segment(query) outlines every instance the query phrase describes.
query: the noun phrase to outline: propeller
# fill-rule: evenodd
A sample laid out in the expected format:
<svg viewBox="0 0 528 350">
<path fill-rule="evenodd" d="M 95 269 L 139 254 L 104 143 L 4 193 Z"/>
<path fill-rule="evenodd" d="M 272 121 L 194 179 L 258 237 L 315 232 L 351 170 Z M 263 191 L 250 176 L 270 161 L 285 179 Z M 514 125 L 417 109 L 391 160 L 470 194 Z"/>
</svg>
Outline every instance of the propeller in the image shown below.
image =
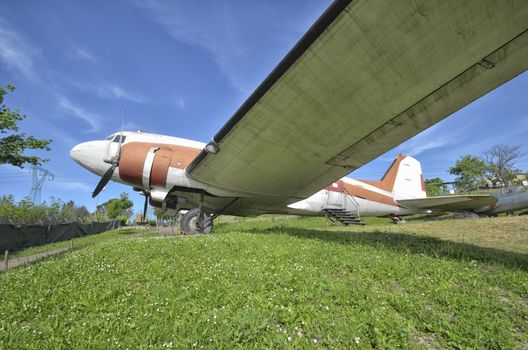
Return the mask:
<svg viewBox="0 0 528 350">
<path fill-rule="evenodd" d="M 146 218 L 148 206 L 149 193 L 145 191 L 143 191 L 143 195 L 145 196 L 144 208 L 143 212 L 142 221 L 145 222 L 147 221 Z"/>
<path fill-rule="evenodd" d="M 141 195 L 145 196 L 145 198 L 143 212 L 141 219 L 141 222 L 146 222 L 146 218 L 148 207 L 148 201 L 150 197 L 150 192 L 139 187 L 133 187 L 133 190 L 140 193 Z"/>
<path fill-rule="evenodd" d="M 125 121 L 126 109 L 123 115 L 121 129 L 119 142 L 118 147 L 116 154 L 111 161 L 111 166 L 103 175 L 92 193 L 92 198 L 94 198 L 103 190 L 110 180 L 116 168 L 118 167 L 121 154 L 121 148 L 123 139 L 124 119 Z"/>
<path fill-rule="evenodd" d="M 119 163 L 113 163 L 109 169 L 105 172 L 101 179 L 92 193 L 92 198 L 94 198 L 103 190 L 110 180 L 112 176 L 114 171 L 117 167 Z"/>
</svg>

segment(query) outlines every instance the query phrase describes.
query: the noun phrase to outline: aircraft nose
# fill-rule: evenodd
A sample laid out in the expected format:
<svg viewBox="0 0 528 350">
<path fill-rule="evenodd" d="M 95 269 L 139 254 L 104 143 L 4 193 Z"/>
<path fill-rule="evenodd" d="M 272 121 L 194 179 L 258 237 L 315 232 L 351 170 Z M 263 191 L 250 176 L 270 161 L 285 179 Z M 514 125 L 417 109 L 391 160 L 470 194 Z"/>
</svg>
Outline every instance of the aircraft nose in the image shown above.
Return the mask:
<svg viewBox="0 0 528 350">
<path fill-rule="evenodd" d="M 95 153 L 94 155 L 91 151 L 93 142 L 84 142 L 73 147 L 70 152 L 70 156 L 79 164 L 83 166 L 90 158 L 95 157 Z"/>
<path fill-rule="evenodd" d="M 81 156 L 82 144 L 80 144 L 73 147 L 70 152 L 70 155 L 73 160 L 80 164 Z"/>
<path fill-rule="evenodd" d="M 79 144 L 75 146 L 71 149 L 70 154 L 71 158 L 80 165 L 92 172 L 99 175 L 103 174 L 107 169 L 109 165 L 104 162 L 104 159 L 107 154 L 108 150 L 108 142 L 104 141 L 91 141 Z"/>
</svg>

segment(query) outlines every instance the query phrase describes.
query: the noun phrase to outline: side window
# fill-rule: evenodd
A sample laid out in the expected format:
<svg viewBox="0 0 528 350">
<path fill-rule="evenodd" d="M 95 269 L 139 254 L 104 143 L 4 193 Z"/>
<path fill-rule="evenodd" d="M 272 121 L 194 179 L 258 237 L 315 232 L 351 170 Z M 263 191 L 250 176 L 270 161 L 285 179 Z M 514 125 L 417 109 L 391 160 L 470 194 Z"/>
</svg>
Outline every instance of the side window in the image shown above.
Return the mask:
<svg viewBox="0 0 528 350">
<path fill-rule="evenodd" d="M 113 142 L 120 143 L 118 142 L 124 143 L 126 138 L 126 136 L 116 135 L 113 140 Z"/>
</svg>

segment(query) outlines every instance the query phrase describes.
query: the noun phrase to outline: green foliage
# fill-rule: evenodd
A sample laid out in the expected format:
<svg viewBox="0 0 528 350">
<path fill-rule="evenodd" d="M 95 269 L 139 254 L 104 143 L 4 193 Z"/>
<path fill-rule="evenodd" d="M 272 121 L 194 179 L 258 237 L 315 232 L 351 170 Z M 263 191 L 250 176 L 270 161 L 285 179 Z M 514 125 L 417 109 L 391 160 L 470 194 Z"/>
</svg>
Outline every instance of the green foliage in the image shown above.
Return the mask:
<svg viewBox="0 0 528 350">
<path fill-rule="evenodd" d="M 447 187 L 442 179 L 438 177 L 434 178 L 424 180 L 426 191 L 428 197 L 444 195 L 447 191 Z"/>
<path fill-rule="evenodd" d="M 340 228 L 346 232 L 329 231 L 319 219 L 288 220 L 290 226 L 272 225 L 266 229 L 248 227 L 245 231 L 227 225 L 217 234 L 189 238 L 173 237 L 109 241 L 0 275 L 0 331 L 0 348 L 13 349 L 71 348 L 76 349 L 179 349 L 198 348 L 243 349 L 301 349 L 318 348 L 341 349 L 418 349 L 422 348 L 441 349 L 500 349 L 523 348 L 528 341 L 526 306 L 527 259 L 525 255 L 459 242 L 443 240 L 426 235 L 415 233 L 417 226 L 413 224 L 366 228 Z M 468 220 L 464 232 L 475 232 L 475 239 L 495 239 L 495 244 L 502 244 L 496 235 L 481 234 L 480 220 Z M 509 220 L 496 223 L 499 236 L 512 230 L 499 231 Z M 388 227 L 406 232 L 387 232 Z M 307 228 L 295 227 L 296 221 Z"/>
<path fill-rule="evenodd" d="M 154 210 L 154 214 L 156 218 L 154 225 L 158 225 L 158 224 L 163 226 L 166 225 L 170 225 L 177 219 L 167 213 L 167 210 L 159 208 L 155 208 Z M 150 222 L 148 223 L 152 225 Z"/>
<path fill-rule="evenodd" d="M 52 197 L 47 201 L 37 204 L 33 203 L 29 198 L 25 198 L 16 203 L 11 195 L 0 197 L 0 223 L 5 224 L 47 224 L 45 225 L 73 222 L 82 222 L 87 220 L 89 216 L 88 210 L 83 206 L 77 207 L 73 201 L 65 203 L 56 198 Z"/>
<path fill-rule="evenodd" d="M 25 150 L 50 150 L 49 144 L 51 143 L 51 140 L 43 140 L 37 139 L 32 136 L 28 136 L 24 133 L 19 133 L 18 122 L 26 118 L 17 110 L 12 110 L 3 103 L 5 95 L 10 91 L 14 91 L 14 87 L 8 84 L 5 88 L 0 87 L 0 134 L 10 134 L 0 139 L 0 164 L 9 164 L 18 167 L 23 168 L 24 164 L 39 165 L 48 160 L 35 156 L 30 156 L 24 155 Z"/>
<path fill-rule="evenodd" d="M 132 214 L 133 202 L 129 198 L 128 193 L 122 192 L 119 198 L 115 198 L 108 201 L 102 204 L 97 207 L 97 212 L 104 217 L 110 219 L 119 219 L 124 225 Z"/>
<path fill-rule="evenodd" d="M 468 155 L 464 155 L 457 160 L 455 166 L 449 169 L 450 174 L 457 176 L 455 180 L 455 185 L 459 191 L 469 192 L 476 190 L 481 186 L 484 186 L 486 182 L 486 178 L 489 168 L 485 161 L 479 157 Z"/>
</svg>

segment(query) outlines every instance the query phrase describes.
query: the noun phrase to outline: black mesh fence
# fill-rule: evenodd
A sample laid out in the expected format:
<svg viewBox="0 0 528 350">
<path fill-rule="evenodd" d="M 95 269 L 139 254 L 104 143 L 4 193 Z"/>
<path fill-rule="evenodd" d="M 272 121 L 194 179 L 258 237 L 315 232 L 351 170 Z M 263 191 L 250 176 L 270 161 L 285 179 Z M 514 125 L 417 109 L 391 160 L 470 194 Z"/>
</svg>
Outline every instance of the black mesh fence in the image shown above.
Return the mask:
<svg viewBox="0 0 528 350">
<path fill-rule="evenodd" d="M 0 252 L 5 250 L 14 251 L 30 247 L 68 240 L 74 238 L 105 232 L 120 227 L 120 221 L 112 221 L 110 222 L 95 222 L 87 224 L 75 223 L 52 225 L 8 225 L 4 224 L 0 225 Z"/>
</svg>

